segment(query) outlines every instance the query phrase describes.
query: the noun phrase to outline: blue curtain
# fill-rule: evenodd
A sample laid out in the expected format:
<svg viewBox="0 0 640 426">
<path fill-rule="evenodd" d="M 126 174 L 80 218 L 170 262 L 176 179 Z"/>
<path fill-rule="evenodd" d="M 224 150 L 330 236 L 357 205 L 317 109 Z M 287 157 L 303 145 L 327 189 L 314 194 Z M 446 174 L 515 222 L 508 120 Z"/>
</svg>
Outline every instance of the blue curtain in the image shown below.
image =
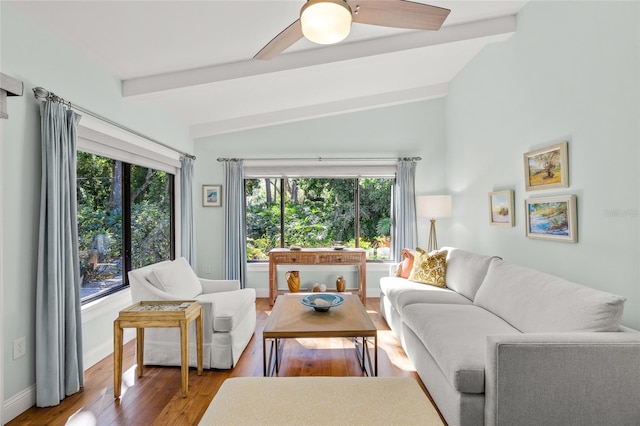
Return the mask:
<svg viewBox="0 0 640 426">
<path fill-rule="evenodd" d="M 396 173 L 395 193 L 392 202 L 392 221 L 395 226 L 393 227 L 395 234 L 392 240 L 392 249 L 393 259 L 398 261 L 402 258 L 400 257 L 402 248 L 415 248 L 417 241 L 416 208 L 415 197 L 415 169 L 416 165 L 415 161 L 402 159 L 398 162 Z"/>
<path fill-rule="evenodd" d="M 242 289 L 246 286 L 246 240 L 244 182 L 244 177 L 243 160 L 228 160 L 224 162 L 226 191 L 223 189 L 224 213 L 224 273 L 225 279 L 235 279 L 240 280 Z"/>
<path fill-rule="evenodd" d="M 182 156 L 180 160 L 181 162 L 181 169 L 180 173 L 181 181 L 180 189 L 181 195 L 181 254 L 189 262 L 193 269 L 197 271 L 197 259 L 196 254 L 195 231 L 194 206 L 194 193 L 193 189 L 194 181 L 194 159 Z"/>
<path fill-rule="evenodd" d="M 43 407 L 57 405 L 64 397 L 77 392 L 83 384 L 82 331 L 80 288 L 81 283 L 78 250 L 76 176 L 76 129 L 80 116 L 58 102 L 46 101 L 41 106 L 42 170 L 41 203 L 36 295 L 36 406 Z"/>
</svg>

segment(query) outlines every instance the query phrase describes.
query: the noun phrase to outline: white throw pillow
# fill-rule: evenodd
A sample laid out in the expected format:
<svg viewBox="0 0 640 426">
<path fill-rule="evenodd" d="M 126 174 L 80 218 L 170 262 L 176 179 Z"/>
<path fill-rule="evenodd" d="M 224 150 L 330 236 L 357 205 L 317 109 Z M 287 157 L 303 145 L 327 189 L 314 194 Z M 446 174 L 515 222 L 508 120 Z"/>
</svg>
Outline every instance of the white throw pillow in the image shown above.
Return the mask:
<svg viewBox="0 0 640 426">
<path fill-rule="evenodd" d="M 150 274 L 150 281 L 160 283 L 166 292 L 180 299 L 193 299 L 198 295 L 202 293 L 202 287 L 198 278 L 185 258 L 181 257 L 172 262 L 157 267 L 152 270 Z"/>
</svg>

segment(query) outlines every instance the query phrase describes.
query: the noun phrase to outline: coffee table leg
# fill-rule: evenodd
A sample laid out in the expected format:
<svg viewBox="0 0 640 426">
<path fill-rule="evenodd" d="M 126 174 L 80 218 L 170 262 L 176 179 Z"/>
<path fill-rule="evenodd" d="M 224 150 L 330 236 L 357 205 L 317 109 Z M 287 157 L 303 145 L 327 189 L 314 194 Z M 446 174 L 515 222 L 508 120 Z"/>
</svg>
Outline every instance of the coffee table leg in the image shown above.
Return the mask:
<svg viewBox="0 0 640 426">
<path fill-rule="evenodd" d="M 353 340 L 355 347 L 356 354 L 360 363 L 362 370 L 369 376 L 378 376 L 378 371 L 377 335 L 373 336 L 374 342 L 374 360 L 372 364 L 371 355 L 368 347 L 369 339 L 363 335 L 361 343 L 358 337 L 354 337 Z"/>
<path fill-rule="evenodd" d="M 374 337 L 374 360 L 375 376 L 378 376 L 378 351 L 377 332 L 376 335 Z"/>
</svg>

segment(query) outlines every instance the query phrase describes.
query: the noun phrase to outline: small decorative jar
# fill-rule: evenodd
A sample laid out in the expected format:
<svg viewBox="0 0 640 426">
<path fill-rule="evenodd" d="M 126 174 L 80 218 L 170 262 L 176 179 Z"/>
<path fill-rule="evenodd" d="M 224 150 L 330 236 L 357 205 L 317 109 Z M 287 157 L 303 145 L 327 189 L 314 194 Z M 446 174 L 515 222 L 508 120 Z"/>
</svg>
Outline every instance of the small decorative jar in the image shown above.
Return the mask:
<svg viewBox="0 0 640 426">
<path fill-rule="evenodd" d="M 344 292 L 346 289 L 346 282 L 343 276 L 341 275 L 339 275 L 336 281 L 336 287 L 338 292 Z"/>
</svg>

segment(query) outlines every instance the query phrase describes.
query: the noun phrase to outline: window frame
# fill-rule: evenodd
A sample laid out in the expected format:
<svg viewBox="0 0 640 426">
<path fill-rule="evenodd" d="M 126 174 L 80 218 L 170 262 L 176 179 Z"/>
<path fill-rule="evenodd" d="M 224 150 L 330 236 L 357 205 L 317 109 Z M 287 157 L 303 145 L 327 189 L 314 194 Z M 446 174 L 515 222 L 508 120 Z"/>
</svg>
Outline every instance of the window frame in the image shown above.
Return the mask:
<svg viewBox="0 0 640 426">
<path fill-rule="evenodd" d="M 354 230 L 355 248 L 360 248 L 360 180 L 366 178 L 394 179 L 390 188 L 391 194 L 390 193 L 391 200 L 395 199 L 396 181 L 395 171 L 392 176 L 386 175 L 378 176 L 374 175 L 362 176 L 330 176 L 314 172 L 314 175 L 304 176 L 305 178 L 326 179 L 353 179 L 354 183 L 353 193 L 354 197 Z M 246 207 L 246 181 L 256 179 L 279 179 L 280 230 L 280 248 L 286 248 L 285 233 L 285 208 L 286 204 L 285 197 L 285 179 L 294 179 L 301 176 L 255 176 L 255 172 L 245 176 L 243 183 L 244 191 L 244 202 Z M 384 261 L 371 259 L 367 259 L 367 263 L 373 263 L 371 264 L 394 262 L 391 258 Z M 253 260 L 246 259 L 247 264 L 259 264 L 268 262 L 268 260 L 259 259 Z M 391 228 L 391 239 L 395 233 L 395 225 L 392 221 Z M 247 213 L 245 208 L 245 227 L 246 225 L 246 215 Z"/>
<path fill-rule="evenodd" d="M 131 229 L 130 214 L 124 214 L 126 206 L 128 212 L 131 212 L 129 171 L 131 165 L 155 169 L 169 174 L 170 234 L 170 260 L 175 259 L 178 254 L 176 251 L 179 246 L 180 238 L 176 224 L 180 219 L 180 209 L 177 201 L 180 197 L 180 177 L 179 173 L 181 166 L 179 158 L 174 158 L 111 135 L 83 126 L 78 126 L 77 151 L 101 156 L 122 162 L 123 170 L 123 225 L 123 248 L 122 253 L 123 261 L 122 284 L 95 295 L 81 299 L 81 305 L 83 306 L 124 290 L 129 289 L 128 273 L 131 269 Z M 124 221 L 127 216 L 128 223 Z"/>
</svg>

